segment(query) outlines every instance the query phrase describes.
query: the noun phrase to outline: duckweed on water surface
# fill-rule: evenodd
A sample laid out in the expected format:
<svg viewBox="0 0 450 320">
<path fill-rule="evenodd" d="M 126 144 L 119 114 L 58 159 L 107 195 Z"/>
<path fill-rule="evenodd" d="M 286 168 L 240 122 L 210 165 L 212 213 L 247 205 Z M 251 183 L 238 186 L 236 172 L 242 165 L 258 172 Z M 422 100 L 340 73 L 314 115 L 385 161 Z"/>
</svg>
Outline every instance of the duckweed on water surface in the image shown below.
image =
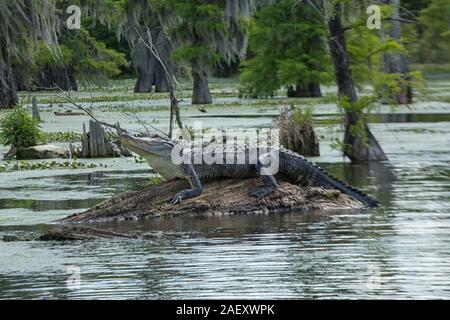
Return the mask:
<svg viewBox="0 0 450 320">
<path fill-rule="evenodd" d="M 0 173 L 9 172 L 23 171 L 34 170 L 45 170 L 64 169 L 68 169 L 72 170 L 77 169 L 90 169 L 100 167 L 107 168 L 107 165 L 102 164 L 98 164 L 83 162 L 76 160 L 69 160 L 62 162 L 58 162 L 54 160 L 52 161 L 37 162 L 19 161 L 9 161 L 4 164 L 0 165 Z"/>
<path fill-rule="evenodd" d="M 42 138 L 43 142 L 47 143 L 56 142 L 77 142 L 81 141 L 82 137 L 82 133 L 70 132 L 72 131 L 67 131 L 65 132 L 43 132 L 42 134 Z"/>
</svg>

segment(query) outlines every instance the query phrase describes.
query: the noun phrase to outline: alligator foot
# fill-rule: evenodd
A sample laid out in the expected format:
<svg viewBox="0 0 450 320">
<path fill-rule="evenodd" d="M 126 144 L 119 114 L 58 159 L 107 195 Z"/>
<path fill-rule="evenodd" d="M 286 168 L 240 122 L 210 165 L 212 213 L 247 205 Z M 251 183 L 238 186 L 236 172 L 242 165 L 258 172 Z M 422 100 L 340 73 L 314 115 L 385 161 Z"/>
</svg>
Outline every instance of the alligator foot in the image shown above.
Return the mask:
<svg viewBox="0 0 450 320">
<path fill-rule="evenodd" d="M 270 186 L 266 186 L 264 187 L 260 187 L 253 190 L 249 192 L 249 195 L 253 197 L 255 197 L 259 199 L 264 197 L 273 192 L 276 188 L 277 187 Z"/>
<path fill-rule="evenodd" d="M 181 204 L 181 201 L 184 199 L 193 198 L 199 196 L 201 193 L 201 189 L 187 189 L 189 190 L 184 190 L 177 193 L 170 201 L 170 203 L 175 204 Z"/>
<path fill-rule="evenodd" d="M 180 204 L 181 204 L 182 199 L 183 199 L 182 195 L 180 195 L 179 193 L 175 195 L 170 201 L 170 203 L 175 204 L 173 205 Z"/>
</svg>

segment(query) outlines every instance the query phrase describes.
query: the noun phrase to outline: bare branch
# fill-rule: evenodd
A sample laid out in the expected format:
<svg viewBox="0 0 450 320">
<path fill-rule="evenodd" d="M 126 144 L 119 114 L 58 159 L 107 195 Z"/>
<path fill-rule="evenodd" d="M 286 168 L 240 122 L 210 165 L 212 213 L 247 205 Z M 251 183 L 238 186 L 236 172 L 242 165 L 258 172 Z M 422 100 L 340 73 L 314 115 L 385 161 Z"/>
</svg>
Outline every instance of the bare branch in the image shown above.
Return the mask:
<svg viewBox="0 0 450 320">
<path fill-rule="evenodd" d="M 306 0 L 313 9 L 316 10 L 319 15 L 324 19 L 325 19 L 325 16 L 315 4 L 311 1 L 310 0 Z M 298 0 L 292 7 L 291 9 L 293 13 L 295 7 L 300 4 L 304 0 Z"/>
<path fill-rule="evenodd" d="M 183 97 L 183 91 L 180 84 L 176 79 L 174 75 L 169 71 L 166 65 L 162 60 L 153 42 L 150 30 L 146 27 L 147 33 L 147 37 L 149 38 L 149 42 L 145 39 L 142 36 L 138 29 L 135 26 L 135 30 L 138 36 L 144 44 L 151 52 L 154 56 L 156 60 L 160 63 L 164 70 L 169 87 L 170 95 L 170 121 L 169 138 L 173 137 L 172 136 L 173 130 L 172 123 L 173 125 L 173 118 L 174 114 L 177 123 L 185 139 L 188 140 L 188 136 L 185 132 L 181 119 L 180 115 L 179 104 L 182 100 L 178 100 L 176 97 L 173 86 L 173 81 L 177 87 L 180 91 Z"/>
<path fill-rule="evenodd" d="M 184 93 L 182 88 L 181 86 L 174 75 L 168 70 L 166 63 L 162 60 L 156 47 L 153 43 L 153 41 L 151 33 L 148 27 L 146 27 L 146 33 L 150 40 L 150 46 L 147 42 L 142 36 L 138 29 L 135 26 L 135 30 L 140 38 L 143 42 L 144 44 L 151 52 L 157 60 L 162 66 L 164 70 L 166 75 L 169 79 L 168 80 L 172 79 L 176 86 L 180 92 L 182 98 L 178 101 L 178 103 L 182 101 L 184 97 Z M 172 84 L 169 80 L 169 85 L 172 86 Z"/>
<path fill-rule="evenodd" d="M 96 122 L 102 125 L 116 130 L 118 134 L 124 133 L 128 133 L 128 131 L 124 129 L 123 129 L 117 124 L 111 124 L 100 120 L 96 118 L 96 116 L 88 109 L 79 104 L 75 101 L 72 98 L 69 93 L 63 90 L 59 87 L 56 88 L 59 90 L 63 95 L 64 93 L 63 99 L 68 103 L 74 107 L 84 112 Z M 92 103 L 91 106 L 92 108 Z"/>
<path fill-rule="evenodd" d="M 153 135 L 149 129 L 146 127 L 149 127 L 156 131 L 160 132 L 161 133 L 166 137 L 169 138 L 167 134 L 163 131 L 150 124 L 149 124 L 144 120 L 140 119 L 138 115 L 133 111 L 129 111 L 131 112 L 125 112 L 124 114 L 135 119 L 146 131 L 149 136 L 151 136 Z"/>
</svg>

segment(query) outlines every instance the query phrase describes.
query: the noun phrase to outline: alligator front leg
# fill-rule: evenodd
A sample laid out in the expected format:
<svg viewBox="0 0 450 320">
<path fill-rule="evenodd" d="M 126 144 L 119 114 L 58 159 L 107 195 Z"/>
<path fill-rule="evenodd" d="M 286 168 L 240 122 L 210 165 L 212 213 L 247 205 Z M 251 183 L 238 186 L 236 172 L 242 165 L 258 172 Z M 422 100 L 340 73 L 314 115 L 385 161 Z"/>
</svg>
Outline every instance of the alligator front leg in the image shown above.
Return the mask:
<svg viewBox="0 0 450 320">
<path fill-rule="evenodd" d="M 258 162 L 257 166 L 256 164 L 256 169 L 257 169 L 264 183 L 264 186 L 256 188 L 249 193 L 252 197 L 262 198 L 273 192 L 278 186 L 277 182 L 275 178 L 271 173 L 269 169 L 265 167 L 260 163 Z"/>
<path fill-rule="evenodd" d="M 180 204 L 182 200 L 199 196 L 202 192 L 202 186 L 197 174 L 192 164 L 186 164 L 181 166 L 183 170 L 186 178 L 189 182 L 192 188 L 184 190 L 179 192 L 172 198 L 171 203 L 174 204 Z"/>
</svg>

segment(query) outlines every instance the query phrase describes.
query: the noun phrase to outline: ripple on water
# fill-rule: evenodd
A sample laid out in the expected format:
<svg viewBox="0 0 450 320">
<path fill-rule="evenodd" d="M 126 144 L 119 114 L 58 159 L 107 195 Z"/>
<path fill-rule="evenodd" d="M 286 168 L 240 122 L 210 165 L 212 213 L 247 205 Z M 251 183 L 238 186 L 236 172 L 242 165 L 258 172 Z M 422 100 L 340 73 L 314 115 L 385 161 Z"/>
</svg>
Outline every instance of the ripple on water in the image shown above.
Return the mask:
<svg viewBox="0 0 450 320">
<path fill-rule="evenodd" d="M 329 152 L 327 139 L 321 144 L 327 156 L 319 159 L 327 170 L 376 196 L 382 204 L 381 208 L 370 210 L 299 213 L 280 215 L 239 216 L 208 218 L 183 217 L 135 223 L 99 225 L 121 232 L 136 231 L 152 235 L 151 240 L 97 241 L 68 243 L 0 242 L 0 298 L 96 298 L 101 299 L 150 298 L 450 298 L 450 202 L 449 159 L 450 151 L 448 122 L 420 123 L 421 132 L 415 123 L 375 124 L 371 127 L 390 157 L 390 162 L 352 166 L 342 161 L 338 154 Z M 1 177 L 0 196 L 0 236 L 17 232 L 39 231 L 38 223 L 46 223 L 54 219 L 88 207 L 112 194 L 145 184 L 150 173 L 143 165 L 134 171 L 129 170 L 130 163 L 124 162 L 108 170 L 84 172 L 18 173 Z M 81 270 L 81 289 L 69 289 L 66 284 L 68 266 L 79 266 Z"/>
</svg>

